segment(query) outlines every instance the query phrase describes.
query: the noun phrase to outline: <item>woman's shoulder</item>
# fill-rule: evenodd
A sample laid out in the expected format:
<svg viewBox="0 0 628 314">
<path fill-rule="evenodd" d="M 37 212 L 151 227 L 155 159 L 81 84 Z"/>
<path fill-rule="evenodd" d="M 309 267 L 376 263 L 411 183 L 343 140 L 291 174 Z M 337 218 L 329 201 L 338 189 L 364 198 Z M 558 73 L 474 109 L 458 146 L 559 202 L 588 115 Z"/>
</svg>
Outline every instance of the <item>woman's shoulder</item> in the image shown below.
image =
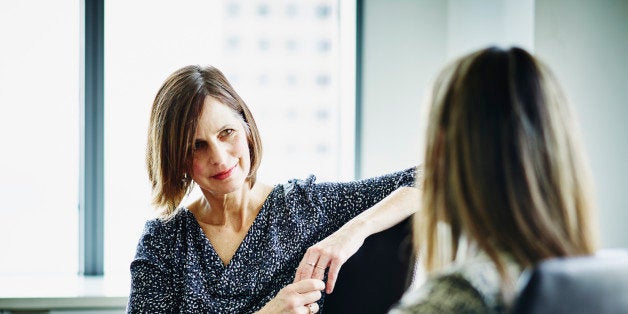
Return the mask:
<svg viewBox="0 0 628 314">
<path fill-rule="evenodd" d="M 144 234 L 160 234 L 179 228 L 183 225 L 189 223 L 189 219 L 191 214 L 186 207 L 179 207 L 170 217 L 158 217 L 147 220 L 144 227 Z"/>
<path fill-rule="evenodd" d="M 475 313 L 492 313 L 501 312 L 506 306 L 502 295 L 501 284 L 502 280 L 496 266 L 485 253 L 479 253 L 458 264 L 453 265 L 429 278 L 425 283 L 416 289 L 407 292 L 398 306 L 399 311 L 394 313 L 454 312 Z M 512 276 L 517 277 L 520 272 L 519 268 L 514 262 L 510 262 L 506 256 L 508 273 Z"/>
<path fill-rule="evenodd" d="M 306 204 L 312 204 L 316 198 L 318 186 L 321 184 L 317 182 L 317 178 L 313 173 L 304 178 L 298 178 L 287 180 L 286 182 L 277 184 L 268 197 L 274 202 L 279 202 L 287 206 L 287 208 L 297 207 Z"/>
<path fill-rule="evenodd" d="M 502 284 L 503 280 L 496 266 L 486 253 L 479 252 L 459 265 L 452 267 L 451 272 L 458 274 L 471 284 L 474 289 L 478 291 L 488 306 L 492 308 L 503 308 L 505 305 L 505 301 L 502 288 Z M 518 278 L 521 273 L 521 268 L 506 254 L 499 254 L 505 263 L 507 275 L 514 279 Z"/>
<path fill-rule="evenodd" d="M 190 216 L 193 217 L 191 213 L 185 208 L 180 208 L 171 217 L 165 218 L 154 218 L 146 221 L 144 228 L 137 247 L 136 259 L 161 259 L 170 254 L 174 247 L 178 246 L 177 242 L 182 232 L 187 232 L 190 228 Z"/>
<path fill-rule="evenodd" d="M 417 313 L 491 313 L 490 309 L 481 295 L 465 277 L 458 273 L 447 273 L 435 276 L 429 279 L 417 289 L 406 292 L 399 303 L 390 313 L 396 314 Z"/>
<path fill-rule="evenodd" d="M 311 174 L 306 177 L 307 178 L 302 179 L 298 178 L 291 179 L 284 183 L 278 185 L 278 187 L 283 188 L 283 195 L 288 195 L 292 193 L 300 193 L 308 190 L 312 188 L 315 183 L 317 179 L 315 175 Z"/>
<path fill-rule="evenodd" d="M 176 211 L 171 217 L 160 217 L 151 219 L 146 221 L 140 240 L 140 245 L 150 245 L 152 246 L 157 245 L 162 246 L 167 243 L 172 244 L 176 237 L 183 232 L 187 232 L 187 230 L 191 230 L 191 225 L 193 222 L 193 215 L 185 208 L 183 207 L 176 210 Z"/>
</svg>

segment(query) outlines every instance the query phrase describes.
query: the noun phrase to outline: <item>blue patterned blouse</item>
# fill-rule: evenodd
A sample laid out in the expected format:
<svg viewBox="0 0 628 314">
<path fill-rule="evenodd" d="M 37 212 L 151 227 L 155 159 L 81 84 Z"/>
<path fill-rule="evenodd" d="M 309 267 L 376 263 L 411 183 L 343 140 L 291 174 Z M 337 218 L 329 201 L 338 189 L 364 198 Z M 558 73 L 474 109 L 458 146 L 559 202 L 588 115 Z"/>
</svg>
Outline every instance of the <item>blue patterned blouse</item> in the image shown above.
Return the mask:
<svg viewBox="0 0 628 314">
<path fill-rule="evenodd" d="M 185 208 L 180 208 L 172 219 L 165 221 L 157 219 L 147 222 L 137 248 L 136 256 L 131 265 L 132 284 L 127 313 L 249 313 L 259 310 L 285 286 L 292 283 L 296 269 L 307 248 L 325 238 L 359 213 L 371 207 L 400 186 L 414 186 L 415 167 L 403 171 L 375 178 L 345 183 L 315 183 L 315 176 L 310 176 L 305 180 L 292 180 L 274 187 L 229 264 L 225 266 L 206 237 L 192 213 Z"/>
</svg>

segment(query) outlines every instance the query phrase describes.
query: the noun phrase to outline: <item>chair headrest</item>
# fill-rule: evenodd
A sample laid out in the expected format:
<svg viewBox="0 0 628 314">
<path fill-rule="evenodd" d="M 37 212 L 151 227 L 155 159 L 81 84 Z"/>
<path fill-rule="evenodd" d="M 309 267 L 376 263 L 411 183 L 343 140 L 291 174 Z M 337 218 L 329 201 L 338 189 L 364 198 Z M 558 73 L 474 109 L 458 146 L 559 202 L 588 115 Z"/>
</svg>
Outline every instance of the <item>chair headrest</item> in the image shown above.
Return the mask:
<svg viewBox="0 0 628 314">
<path fill-rule="evenodd" d="M 617 250 L 603 250 L 593 256 L 588 256 L 550 259 L 542 262 L 532 269 L 526 270 L 522 276 L 523 288 L 515 304 L 514 313 L 628 313 L 628 250 Z"/>
</svg>

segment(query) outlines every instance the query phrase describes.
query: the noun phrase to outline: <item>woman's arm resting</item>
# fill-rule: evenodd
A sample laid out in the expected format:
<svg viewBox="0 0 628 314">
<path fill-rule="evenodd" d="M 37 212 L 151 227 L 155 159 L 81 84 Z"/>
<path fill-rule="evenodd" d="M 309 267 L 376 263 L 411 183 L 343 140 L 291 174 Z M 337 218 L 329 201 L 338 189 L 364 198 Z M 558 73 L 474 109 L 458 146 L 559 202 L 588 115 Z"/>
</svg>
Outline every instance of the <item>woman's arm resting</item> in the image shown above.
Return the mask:
<svg viewBox="0 0 628 314">
<path fill-rule="evenodd" d="M 304 279 L 313 278 L 323 280 L 325 269 L 329 267 L 326 293 L 332 293 L 341 266 L 358 250 L 368 236 L 392 227 L 417 211 L 419 207 L 420 193 L 419 189 L 412 187 L 400 187 L 372 207 L 355 217 L 334 233 L 311 247 L 307 250 L 297 269 L 294 282 L 298 282 Z"/>
</svg>

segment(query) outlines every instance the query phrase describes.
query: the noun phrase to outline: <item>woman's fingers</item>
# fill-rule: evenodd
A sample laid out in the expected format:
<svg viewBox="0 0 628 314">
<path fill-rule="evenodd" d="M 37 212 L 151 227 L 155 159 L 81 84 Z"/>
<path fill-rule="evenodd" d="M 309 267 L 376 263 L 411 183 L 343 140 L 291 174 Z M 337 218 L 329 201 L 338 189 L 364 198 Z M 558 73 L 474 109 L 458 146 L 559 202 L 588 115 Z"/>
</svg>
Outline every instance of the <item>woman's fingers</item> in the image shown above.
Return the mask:
<svg viewBox="0 0 628 314">
<path fill-rule="evenodd" d="M 305 263 L 305 259 L 303 258 L 300 262 L 297 268 L 293 282 L 294 283 L 301 281 L 303 274 L 303 270 Z"/>
<path fill-rule="evenodd" d="M 332 260 L 336 259 L 333 254 L 326 252 L 324 249 L 320 248 L 321 244 L 317 244 L 317 245 L 310 247 L 306 252 L 297 269 L 294 282 L 312 278 L 321 280 L 324 279 L 325 272 Z"/>
<path fill-rule="evenodd" d="M 328 276 L 327 283 L 326 292 L 331 293 L 335 285 L 340 268 L 349 257 L 355 253 L 361 244 L 359 241 L 350 241 L 351 238 L 339 232 L 337 232 L 311 247 L 307 250 L 297 269 L 294 282 L 312 278 L 319 279 L 324 279 L 326 271 Z"/>
<path fill-rule="evenodd" d="M 318 310 L 318 305 L 309 305 L 314 304 L 320 299 L 322 295 L 321 291 L 325 289 L 325 285 L 322 280 L 312 279 L 307 279 L 288 285 L 280 290 L 277 295 L 264 306 L 258 313 L 316 313 Z"/>
<path fill-rule="evenodd" d="M 357 252 L 365 238 L 351 228 L 344 228 L 344 227 L 324 239 L 308 249 L 300 263 L 295 276 L 295 282 L 310 278 L 323 279 L 327 270 L 327 279 L 326 292 L 331 293 L 335 286 L 341 266 L 345 263 L 348 258 Z"/>
<path fill-rule="evenodd" d="M 306 279 L 298 282 L 289 284 L 279 291 L 276 296 L 265 305 L 258 313 L 314 313 L 318 312 L 318 304 L 315 303 L 321 298 L 321 290 L 325 289 L 325 284 L 322 280 L 314 279 Z"/>
<path fill-rule="evenodd" d="M 313 279 L 307 279 L 296 283 L 293 286 L 295 292 L 298 293 L 298 304 L 303 304 L 305 311 L 304 313 L 317 313 L 319 309 L 318 304 L 315 302 L 320 299 L 322 295 L 321 291 L 325 289 L 325 284 L 321 280 Z"/>
<path fill-rule="evenodd" d="M 318 313 L 320 309 L 317 303 L 314 302 L 306 305 L 306 312 L 304 313 Z"/>
<path fill-rule="evenodd" d="M 326 293 L 328 294 L 332 293 L 336 283 L 340 269 L 342 265 L 338 260 L 333 260 L 329 268 L 327 282 L 326 289 Z"/>
<path fill-rule="evenodd" d="M 325 271 L 327 268 L 330 261 L 330 257 L 327 255 L 321 255 L 317 262 L 312 266 L 312 273 L 311 278 L 320 279 L 321 281 L 324 277 Z"/>
<path fill-rule="evenodd" d="M 307 279 L 314 278 L 312 275 L 315 268 L 315 266 L 318 261 L 318 256 L 314 256 L 314 254 L 312 254 L 310 248 L 305 254 L 298 267 L 295 276 L 294 283 Z M 323 279 L 322 278 L 317 279 Z"/>
<path fill-rule="evenodd" d="M 321 291 L 320 290 L 317 290 L 308 292 L 304 293 L 301 293 L 301 297 L 302 297 L 301 301 L 299 303 L 307 304 L 314 303 L 320 299 L 322 295 Z"/>
<path fill-rule="evenodd" d="M 323 281 L 322 280 L 314 279 L 307 279 L 291 284 L 291 285 L 295 292 L 302 294 L 303 294 L 314 291 L 321 291 L 325 289 L 325 285 Z"/>
</svg>

